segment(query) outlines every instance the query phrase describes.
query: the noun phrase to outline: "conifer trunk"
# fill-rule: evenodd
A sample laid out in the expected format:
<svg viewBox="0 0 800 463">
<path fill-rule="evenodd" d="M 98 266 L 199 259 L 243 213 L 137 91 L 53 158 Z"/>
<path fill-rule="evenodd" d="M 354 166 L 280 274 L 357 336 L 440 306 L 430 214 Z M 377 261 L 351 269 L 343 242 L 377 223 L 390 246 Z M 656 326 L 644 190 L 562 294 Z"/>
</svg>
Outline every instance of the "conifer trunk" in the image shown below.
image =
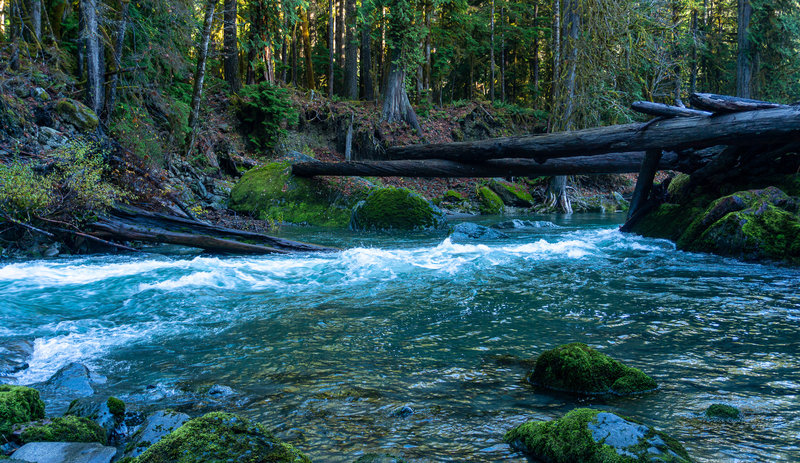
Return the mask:
<svg viewBox="0 0 800 463">
<path fill-rule="evenodd" d="M 350 100 L 358 100 L 358 51 L 359 47 L 356 26 L 356 0 L 346 0 L 346 32 L 345 55 L 344 90 L 343 95 Z"/>
<path fill-rule="evenodd" d="M 304 8 L 301 11 L 301 32 L 305 57 L 305 75 L 307 88 L 313 90 L 315 89 L 315 81 L 312 58 L 312 52 L 309 28 L 309 17 L 308 10 Z"/>
<path fill-rule="evenodd" d="M 737 41 L 738 45 L 736 83 L 736 96 L 744 98 L 752 98 L 753 59 L 749 30 L 752 14 L 752 7 L 751 0 L 738 0 L 738 28 Z"/>
<path fill-rule="evenodd" d="M 102 51 L 99 38 L 97 8 L 97 4 L 96 0 L 80 0 L 84 28 L 83 33 L 86 52 L 87 84 L 87 104 L 95 113 L 99 114 L 103 104 L 103 75 L 101 63 L 101 55 Z"/>
<path fill-rule="evenodd" d="M 224 57 L 224 75 L 227 83 L 232 94 L 238 93 L 241 87 L 241 81 L 239 73 L 239 56 L 237 32 L 237 0 L 224 0 L 224 25 L 223 29 Z"/>
<path fill-rule="evenodd" d="M 203 84 L 205 76 L 206 64 L 208 53 L 208 48 L 215 9 L 218 0 L 207 0 L 205 10 L 203 28 L 198 46 L 197 55 L 197 65 L 194 78 L 194 85 L 190 113 L 188 122 L 189 128 L 189 133 L 187 137 L 185 151 L 187 157 L 193 148 L 196 134 L 196 129 L 202 95 Z"/>
</svg>

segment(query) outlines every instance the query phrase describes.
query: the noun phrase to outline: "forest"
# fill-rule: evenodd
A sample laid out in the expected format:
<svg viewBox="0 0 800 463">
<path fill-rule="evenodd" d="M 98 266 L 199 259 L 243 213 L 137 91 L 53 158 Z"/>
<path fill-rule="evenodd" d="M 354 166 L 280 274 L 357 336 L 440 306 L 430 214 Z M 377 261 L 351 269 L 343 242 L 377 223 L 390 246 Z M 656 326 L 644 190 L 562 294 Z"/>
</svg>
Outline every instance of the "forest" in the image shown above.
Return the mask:
<svg viewBox="0 0 800 463">
<path fill-rule="evenodd" d="M 418 463 L 437 461 L 512 462 L 663 462 L 793 461 L 797 458 L 800 288 L 800 0 L 0 0 L 0 461 L 39 463 L 293 462 Z"/>
</svg>

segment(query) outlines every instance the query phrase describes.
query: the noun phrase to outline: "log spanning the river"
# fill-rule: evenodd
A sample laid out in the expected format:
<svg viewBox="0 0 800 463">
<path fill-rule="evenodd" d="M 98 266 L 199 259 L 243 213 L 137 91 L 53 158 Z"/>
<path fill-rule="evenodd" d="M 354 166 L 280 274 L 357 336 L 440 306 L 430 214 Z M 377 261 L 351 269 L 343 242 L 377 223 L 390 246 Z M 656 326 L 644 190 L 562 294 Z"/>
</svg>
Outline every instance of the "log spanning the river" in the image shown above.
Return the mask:
<svg viewBox="0 0 800 463">
<path fill-rule="evenodd" d="M 791 106 L 772 109 L 727 114 L 711 117 L 681 117 L 640 124 L 629 124 L 533 136 L 509 137 L 478 141 L 441 144 L 415 145 L 389 148 L 386 153 L 390 159 L 401 160 L 440 159 L 464 162 L 483 162 L 491 159 L 518 158 L 534 159 L 542 163 L 549 159 L 591 156 L 619 152 L 639 152 L 655 149 L 670 151 L 688 148 L 700 148 L 718 145 L 750 145 L 788 141 L 800 136 L 800 107 Z"/>
<path fill-rule="evenodd" d="M 736 97 L 724 95 L 701 93 L 692 93 L 689 98 L 690 104 L 696 108 L 717 113 L 728 113 L 780 108 L 787 108 L 790 106 L 777 103 Z"/>
<path fill-rule="evenodd" d="M 308 177 L 317 175 L 330 176 L 403 177 L 475 178 L 484 177 L 539 176 L 593 174 L 638 173 L 645 157 L 645 152 L 633 153 L 618 153 L 596 156 L 549 160 L 542 164 L 530 159 L 503 159 L 491 160 L 478 164 L 471 164 L 439 159 L 360 162 L 309 162 L 297 163 L 292 166 L 293 175 Z M 678 156 L 671 152 L 663 155 L 658 167 L 663 170 L 679 170 Z"/>
<path fill-rule="evenodd" d="M 673 106 L 661 103 L 648 102 L 644 101 L 637 101 L 631 104 L 631 109 L 644 114 L 661 117 L 693 117 L 697 116 L 702 117 L 708 117 L 713 115 L 712 112 L 696 110 L 683 107 Z"/>
</svg>

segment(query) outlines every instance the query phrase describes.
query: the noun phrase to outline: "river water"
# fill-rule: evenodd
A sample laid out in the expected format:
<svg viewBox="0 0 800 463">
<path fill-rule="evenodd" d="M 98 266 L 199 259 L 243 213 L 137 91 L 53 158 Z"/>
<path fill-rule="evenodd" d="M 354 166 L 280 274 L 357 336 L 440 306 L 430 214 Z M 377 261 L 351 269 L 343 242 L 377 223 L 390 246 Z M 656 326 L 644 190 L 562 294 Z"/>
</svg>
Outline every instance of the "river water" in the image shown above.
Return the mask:
<svg viewBox="0 0 800 463">
<path fill-rule="evenodd" d="M 800 270 L 677 251 L 671 242 L 620 234 L 616 229 L 622 216 L 537 217 L 558 225 L 513 229 L 509 239 L 455 243 L 439 234 L 359 234 L 302 229 L 290 232 L 291 237 L 341 247 L 341 253 L 256 257 L 226 257 L 175 253 L 128 256 L 102 256 L 0 263 L 0 341 L 19 336 L 36 340 L 30 367 L 14 379 L 22 385 L 45 380 L 60 367 L 77 360 L 108 377 L 98 393 L 115 395 L 139 407 L 225 408 L 259 420 L 318 461 L 352 461 L 364 452 L 386 451 L 421 461 L 526 461 L 501 442 L 504 431 L 529 419 L 553 419 L 578 406 L 598 407 L 640 419 L 681 440 L 697 461 L 799 461 L 800 449 Z M 657 379 L 660 391 L 637 398 L 582 399 L 533 389 L 524 382 L 525 368 L 495 360 L 500 354 L 531 358 L 546 349 L 574 341 L 585 342 Z M 735 423 L 712 423 L 701 418 L 702 411 L 713 402 L 730 403 L 744 410 L 745 420 Z M 234 388 L 236 396 L 225 404 L 185 401 L 185 391 L 196 394 L 214 383 Z"/>
</svg>

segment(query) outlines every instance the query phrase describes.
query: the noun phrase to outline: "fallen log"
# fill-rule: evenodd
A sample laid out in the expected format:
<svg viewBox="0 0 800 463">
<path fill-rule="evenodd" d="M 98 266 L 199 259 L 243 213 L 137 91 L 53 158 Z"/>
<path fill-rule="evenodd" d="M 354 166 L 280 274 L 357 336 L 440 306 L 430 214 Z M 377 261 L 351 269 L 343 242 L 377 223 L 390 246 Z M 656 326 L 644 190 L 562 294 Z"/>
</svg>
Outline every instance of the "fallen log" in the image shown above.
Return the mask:
<svg viewBox="0 0 800 463">
<path fill-rule="evenodd" d="M 145 210 L 131 206 L 118 205 L 112 211 L 113 216 L 130 224 L 141 227 L 150 227 L 169 231 L 207 235 L 224 239 L 239 238 L 287 251 L 304 252 L 336 251 L 335 248 L 327 247 L 284 239 L 263 234 L 213 225 L 208 223 Z"/>
<path fill-rule="evenodd" d="M 361 162 L 302 162 L 291 165 L 293 175 L 307 177 L 320 175 L 329 176 L 400 177 L 421 177 L 464 178 L 561 175 L 630 173 L 639 172 L 645 156 L 644 152 L 618 153 L 596 156 L 549 160 L 542 164 L 530 159 L 503 159 L 491 160 L 478 164 L 470 164 L 441 159 Z M 657 167 L 662 170 L 677 170 L 679 166 L 676 153 L 665 153 Z"/>
<path fill-rule="evenodd" d="M 665 117 L 708 117 L 714 114 L 711 112 L 703 111 L 664 104 L 644 101 L 638 101 L 631 104 L 631 109 L 637 112 L 654 116 Z"/>
<path fill-rule="evenodd" d="M 696 108 L 717 113 L 723 113 L 740 112 L 781 108 L 787 108 L 790 106 L 777 103 L 736 97 L 731 96 L 703 93 L 692 93 L 689 99 L 691 105 Z"/>
<path fill-rule="evenodd" d="M 701 148 L 716 145 L 753 145 L 768 141 L 772 143 L 792 140 L 800 135 L 800 107 L 786 107 L 708 117 L 683 117 L 642 124 L 629 124 L 534 136 L 508 137 L 480 141 L 406 146 L 389 148 L 386 153 L 390 159 L 440 159 L 467 162 L 479 162 L 491 159 L 514 158 L 531 158 L 543 163 L 548 159 L 597 155 L 610 153 L 644 151 L 655 149 L 670 151 L 688 148 Z"/>
<path fill-rule="evenodd" d="M 289 251 L 261 245 L 252 244 L 205 235 L 175 232 L 161 229 L 136 226 L 122 221 L 104 218 L 90 225 L 97 235 L 114 240 L 137 241 L 174 244 L 199 248 L 210 251 L 232 253 L 265 254 L 288 254 Z"/>
</svg>

